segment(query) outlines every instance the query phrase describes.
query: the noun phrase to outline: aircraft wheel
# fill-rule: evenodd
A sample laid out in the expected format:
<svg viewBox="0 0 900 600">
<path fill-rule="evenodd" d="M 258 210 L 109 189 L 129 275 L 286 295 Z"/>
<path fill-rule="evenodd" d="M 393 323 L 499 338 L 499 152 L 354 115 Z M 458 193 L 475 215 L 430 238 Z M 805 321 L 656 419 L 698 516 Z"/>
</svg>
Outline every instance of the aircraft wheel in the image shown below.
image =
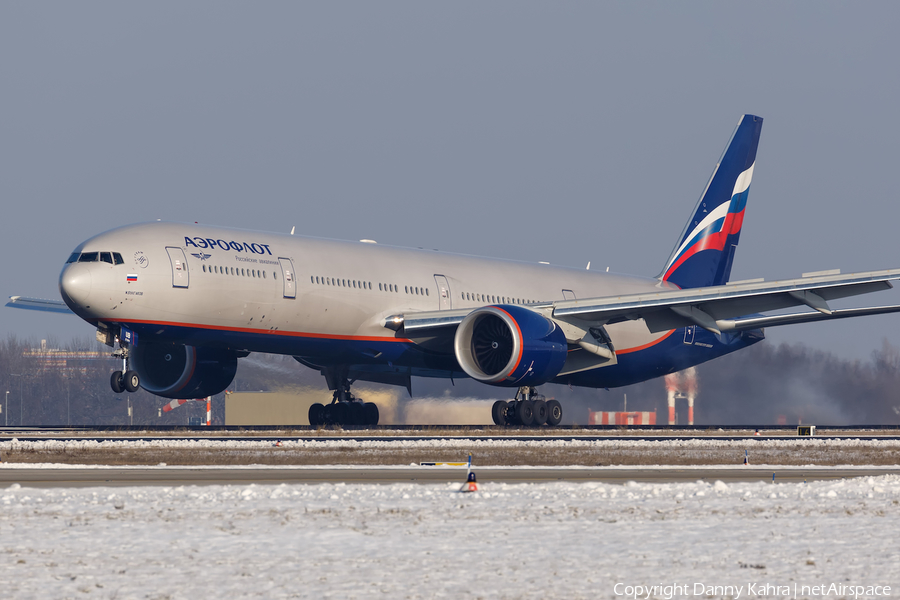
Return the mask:
<svg viewBox="0 0 900 600">
<path fill-rule="evenodd" d="M 377 405 L 367 401 L 363 406 L 364 424 L 371 426 L 377 426 L 379 419 L 379 411 Z"/>
<path fill-rule="evenodd" d="M 116 371 L 111 374 L 110 383 L 112 390 L 116 393 L 121 393 L 125 390 L 124 386 L 123 375 L 121 371 Z"/>
<path fill-rule="evenodd" d="M 351 402 L 347 404 L 348 412 L 348 425 L 365 425 L 364 405 L 360 402 Z"/>
<path fill-rule="evenodd" d="M 533 403 L 528 400 L 519 401 L 516 411 L 518 421 L 524 426 L 531 426 L 534 420 L 533 407 Z"/>
<path fill-rule="evenodd" d="M 507 424 L 507 419 L 506 417 L 508 405 L 506 401 L 498 400 L 492 405 L 492 418 L 495 425 L 503 426 Z"/>
<path fill-rule="evenodd" d="M 342 402 L 339 402 L 332 405 L 332 420 L 335 425 L 343 425 L 348 424 L 350 410 L 346 403 Z"/>
<path fill-rule="evenodd" d="M 123 379 L 123 384 L 125 390 L 131 393 L 135 392 L 139 389 L 140 383 L 140 378 L 137 372 L 132 370 L 130 370 L 125 372 Z"/>
<path fill-rule="evenodd" d="M 554 399 L 547 402 L 547 423 L 551 426 L 558 426 L 562 419 L 562 409 L 560 403 Z"/>
<path fill-rule="evenodd" d="M 548 419 L 548 408 L 547 403 L 543 400 L 535 400 L 533 403 L 533 423 L 537 426 L 542 426 L 546 424 Z"/>
<path fill-rule="evenodd" d="M 310 406 L 308 415 L 310 427 L 317 427 L 325 424 L 325 407 L 320 403 L 315 403 Z"/>
</svg>

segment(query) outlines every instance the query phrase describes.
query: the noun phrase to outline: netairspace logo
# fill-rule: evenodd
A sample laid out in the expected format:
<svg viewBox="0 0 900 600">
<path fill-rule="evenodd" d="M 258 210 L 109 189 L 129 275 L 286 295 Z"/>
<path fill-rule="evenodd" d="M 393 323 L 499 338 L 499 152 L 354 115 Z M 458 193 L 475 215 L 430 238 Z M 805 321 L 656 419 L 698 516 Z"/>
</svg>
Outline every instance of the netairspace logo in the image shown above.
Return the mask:
<svg viewBox="0 0 900 600">
<path fill-rule="evenodd" d="M 785 598 L 832 597 L 841 596 L 854 599 L 887 596 L 891 596 L 891 587 L 876 585 L 852 585 L 840 583 L 824 583 L 809 585 L 794 583 L 790 585 L 780 585 L 768 583 L 749 583 L 738 585 L 710 585 L 699 582 L 689 584 L 630 585 L 623 583 L 614 584 L 614 593 L 625 598 L 650 600 L 651 598 L 666 600 L 677 598 L 698 596 L 711 597 L 729 597 L 735 600 L 742 598 L 765 598 L 772 597 Z"/>
</svg>

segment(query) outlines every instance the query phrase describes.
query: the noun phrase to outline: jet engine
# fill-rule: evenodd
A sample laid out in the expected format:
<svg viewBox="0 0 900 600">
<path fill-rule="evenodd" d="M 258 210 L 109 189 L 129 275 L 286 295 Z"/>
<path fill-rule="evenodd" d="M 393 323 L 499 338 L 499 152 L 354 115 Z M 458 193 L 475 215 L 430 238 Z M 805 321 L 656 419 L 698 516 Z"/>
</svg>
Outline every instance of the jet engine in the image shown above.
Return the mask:
<svg viewBox="0 0 900 600">
<path fill-rule="evenodd" d="M 554 322 L 531 310 L 516 305 L 497 305 L 483 307 L 472 311 L 458 326 L 454 341 L 455 356 L 462 369 L 471 377 L 484 383 L 505 387 L 536 386 L 552 380 L 562 368 L 567 358 L 567 345 L 564 333 Z"/>
<path fill-rule="evenodd" d="M 149 392 L 162 397 L 176 399 L 190 399 L 207 397 L 222 392 L 233 380 L 236 373 L 238 355 L 233 351 L 164 343 L 143 341 L 132 349 L 131 358 L 131 368 L 137 372 L 140 377 L 140 386 Z"/>
</svg>

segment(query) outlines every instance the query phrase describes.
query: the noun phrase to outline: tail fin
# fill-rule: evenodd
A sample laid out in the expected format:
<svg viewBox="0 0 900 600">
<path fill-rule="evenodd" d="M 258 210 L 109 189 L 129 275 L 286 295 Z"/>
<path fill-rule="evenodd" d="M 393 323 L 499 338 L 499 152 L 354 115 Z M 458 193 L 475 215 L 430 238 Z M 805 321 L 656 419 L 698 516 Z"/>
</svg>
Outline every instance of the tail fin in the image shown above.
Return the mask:
<svg viewBox="0 0 900 600">
<path fill-rule="evenodd" d="M 739 240 L 763 119 L 753 115 L 744 115 L 740 120 L 724 153 L 712 175 L 691 217 L 659 278 L 685 288 L 701 287 L 725 284 L 729 279 L 735 251 Z"/>
</svg>

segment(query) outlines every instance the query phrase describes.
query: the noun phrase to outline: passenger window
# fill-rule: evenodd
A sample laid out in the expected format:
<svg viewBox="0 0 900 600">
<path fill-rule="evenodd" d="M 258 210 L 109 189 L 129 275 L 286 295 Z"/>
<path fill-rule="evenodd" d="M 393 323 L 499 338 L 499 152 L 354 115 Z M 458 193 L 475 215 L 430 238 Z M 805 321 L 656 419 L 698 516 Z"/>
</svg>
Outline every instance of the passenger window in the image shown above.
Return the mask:
<svg viewBox="0 0 900 600">
<path fill-rule="evenodd" d="M 124 264 L 124 261 L 121 254 L 117 252 L 113 252 L 114 263 L 115 265 L 119 265 Z"/>
<path fill-rule="evenodd" d="M 98 262 L 98 252 L 85 252 L 87 253 L 82 253 L 79 259 L 79 262 Z"/>
<path fill-rule="evenodd" d="M 75 252 L 73 252 L 70 256 L 66 262 L 66 264 L 77 262 L 78 262 L 80 254 L 81 253 Z"/>
<path fill-rule="evenodd" d="M 202 265 L 202 271 L 205 272 L 206 272 L 206 265 Z"/>
<path fill-rule="evenodd" d="M 429 296 L 429 292 L 428 288 L 425 288 L 425 295 L 428 296 Z"/>
</svg>

